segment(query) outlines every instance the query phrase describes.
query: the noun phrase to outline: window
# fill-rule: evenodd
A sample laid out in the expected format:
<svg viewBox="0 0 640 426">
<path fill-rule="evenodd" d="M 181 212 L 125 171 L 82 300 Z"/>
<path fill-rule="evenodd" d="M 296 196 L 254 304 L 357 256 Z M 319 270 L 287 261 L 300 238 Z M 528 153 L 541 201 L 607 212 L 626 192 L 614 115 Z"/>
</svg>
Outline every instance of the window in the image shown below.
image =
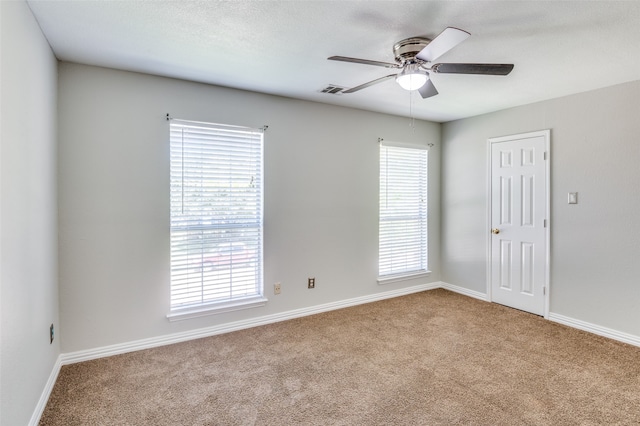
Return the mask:
<svg viewBox="0 0 640 426">
<path fill-rule="evenodd" d="M 379 234 L 379 281 L 428 272 L 427 261 L 427 166 L 428 152 L 426 148 L 405 146 L 384 142 L 380 143 L 380 201 Z"/>
<path fill-rule="evenodd" d="M 200 315 L 210 310 L 223 311 L 264 304 L 262 274 L 263 201 L 263 130 L 195 122 L 172 120 L 170 124 L 170 168 L 171 312 L 168 317 L 184 317 Z"/>
</svg>

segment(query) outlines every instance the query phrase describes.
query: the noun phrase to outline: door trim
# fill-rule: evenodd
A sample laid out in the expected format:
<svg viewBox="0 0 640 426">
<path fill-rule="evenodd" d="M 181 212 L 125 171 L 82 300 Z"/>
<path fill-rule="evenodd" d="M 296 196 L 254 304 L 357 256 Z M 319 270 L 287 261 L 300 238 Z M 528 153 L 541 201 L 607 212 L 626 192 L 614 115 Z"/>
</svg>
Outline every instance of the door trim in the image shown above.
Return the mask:
<svg viewBox="0 0 640 426">
<path fill-rule="evenodd" d="M 544 137 L 545 151 L 546 155 L 545 166 L 545 194 L 546 198 L 545 203 L 546 228 L 545 229 L 545 268 L 544 285 L 545 289 L 544 306 L 544 318 L 549 319 L 550 295 L 550 239 L 551 235 L 550 204 L 551 199 L 550 170 L 551 155 L 550 154 L 550 139 L 551 129 L 537 131 L 491 138 L 487 139 L 487 208 L 485 233 L 486 237 L 486 292 L 488 301 L 493 303 L 492 288 L 492 235 L 490 231 L 492 225 L 491 220 L 492 198 L 492 182 L 491 151 L 493 144 L 515 139 L 522 139 L 538 137 Z"/>
</svg>

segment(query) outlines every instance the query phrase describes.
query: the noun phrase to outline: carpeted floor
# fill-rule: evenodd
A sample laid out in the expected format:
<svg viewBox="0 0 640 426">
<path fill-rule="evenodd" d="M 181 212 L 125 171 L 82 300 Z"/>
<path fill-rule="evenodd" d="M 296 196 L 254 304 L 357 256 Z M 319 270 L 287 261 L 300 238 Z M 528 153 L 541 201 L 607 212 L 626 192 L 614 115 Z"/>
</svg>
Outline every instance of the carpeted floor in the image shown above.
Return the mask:
<svg viewBox="0 0 640 426">
<path fill-rule="evenodd" d="M 461 425 L 583 425 L 640 424 L 640 348 L 628 345 L 559 325 L 526 313 L 441 290 L 435 290 L 217 336 L 62 367 L 40 425 Z"/>
</svg>

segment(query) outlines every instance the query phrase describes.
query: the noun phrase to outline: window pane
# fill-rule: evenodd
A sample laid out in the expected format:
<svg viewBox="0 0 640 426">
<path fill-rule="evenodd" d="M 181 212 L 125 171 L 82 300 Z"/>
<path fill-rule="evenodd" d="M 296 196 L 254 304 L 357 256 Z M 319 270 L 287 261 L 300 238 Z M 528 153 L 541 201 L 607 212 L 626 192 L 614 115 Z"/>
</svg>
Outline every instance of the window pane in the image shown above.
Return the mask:
<svg viewBox="0 0 640 426">
<path fill-rule="evenodd" d="M 427 271 L 427 150 L 423 149 L 381 145 L 380 150 L 380 207 L 379 230 L 379 276 L 386 276 L 398 274 L 417 273 Z"/>
<path fill-rule="evenodd" d="M 170 125 L 171 242 L 171 308 L 186 307 L 221 302 L 262 295 L 262 167 L 263 135 L 261 130 L 174 121 Z"/>
</svg>

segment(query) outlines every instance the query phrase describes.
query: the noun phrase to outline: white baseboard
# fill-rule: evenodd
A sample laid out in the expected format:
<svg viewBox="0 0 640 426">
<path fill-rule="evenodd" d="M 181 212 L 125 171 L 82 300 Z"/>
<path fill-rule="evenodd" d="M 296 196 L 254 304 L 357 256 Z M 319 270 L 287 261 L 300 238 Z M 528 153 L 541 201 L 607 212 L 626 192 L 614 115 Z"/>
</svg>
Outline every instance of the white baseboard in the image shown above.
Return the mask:
<svg viewBox="0 0 640 426">
<path fill-rule="evenodd" d="M 29 426 L 37 426 L 43 413 L 51 393 L 56 381 L 62 365 L 62 354 L 56 360 L 49 377 L 29 422 Z"/>
<path fill-rule="evenodd" d="M 488 298 L 486 294 L 455 285 L 443 282 L 441 282 L 441 288 L 467 296 L 478 299 L 484 301 L 488 301 Z"/>
<path fill-rule="evenodd" d="M 63 365 L 75 363 L 140 350 L 226 333 L 301 317 L 334 310 L 406 295 L 442 287 L 441 281 L 388 291 L 320 305 L 239 321 L 214 326 L 190 331 L 134 341 L 64 354 L 61 356 Z"/>
<path fill-rule="evenodd" d="M 555 313 L 550 313 L 548 319 L 555 322 L 598 335 L 629 344 L 640 347 L 640 336 L 637 336 L 597 325 Z"/>
<path fill-rule="evenodd" d="M 554 313 L 549 313 L 548 320 L 605 337 L 632 345 L 640 347 L 640 336 L 633 335 L 572 318 Z M 478 292 L 444 282 L 441 282 L 441 288 L 445 289 L 484 301 L 488 301 L 487 294 Z"/>
<path fill-rule="evenodd" d="M 158 337 L 139 340 L 60 355 L 55 364 L 30 421 L 29 425 L 37 426 L 44 410 L 60 370 L 61 366 L 74 363 L 181 342 L 240 330 L 320 313 L 392 298 L 428 290 L 441 288 L 484 301 L 489 301 L 486 294 L 448 283 L 439 281 L 430 283 L 324 304 L 220 325 Z M 555 322 L 595 334 L 640 347 L 640 337 L 550 312 L 548 319 Z"/>
</svg>

